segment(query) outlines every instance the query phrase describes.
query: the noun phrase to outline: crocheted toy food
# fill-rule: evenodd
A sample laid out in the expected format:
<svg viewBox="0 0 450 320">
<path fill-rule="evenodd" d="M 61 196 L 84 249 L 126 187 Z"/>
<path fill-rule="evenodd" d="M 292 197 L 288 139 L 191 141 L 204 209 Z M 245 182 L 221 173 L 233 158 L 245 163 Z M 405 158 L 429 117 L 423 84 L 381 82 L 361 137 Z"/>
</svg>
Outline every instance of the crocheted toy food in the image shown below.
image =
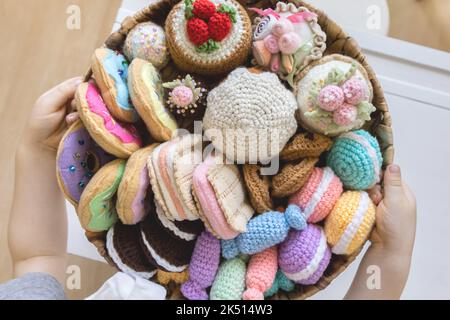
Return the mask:
<svg viewBox="0 0 450 320">
<path fill-rule="evenodd" d="M 152 64 L 141 59 L 134 59 L 130 66 L 128 82 L 128 86 L 130 90 L 131 99 L 152 137 L 158 141 L 163 142 L 170 140 L 174 135 L 174 133 L 177 129 L 177 123 L 169 111 L 165 107 L 165 97 L 162 80 L 159 73 Z"/>
<path fill-rule="evenodd" d="M 230 164 L 224 164 L 222 155 L 218 154 L 211 154 L 195 169 L 193 177 L 193 188 L 199 209 L 201 218 L 208 230 L 220 239 L 233 239 L 240 233 L 246 231 L 246 227 L 248 222 L 254 213 L 252 208 L 247 201 L 243 182 L 238 169 L 236 165 Z"/>
<path fill-rule="evenodd" d="M 339 199 L 334 208 L 325 221 L 325 231 L 328 242 L 332 248 L 333 254 L 346 255 L 350 255 L 356 252 L 364 244 L 373 228 L 375 222 L 376 208 L 369 196 L 365 191 L 347 191 Z"/>
<path fill-rule="evenodd" d="M 56 159 L 57 167 L 57 177 L 58 183 L 66 198 L 69 201 L 75 206 L 77 206 L 83 191 L 95 173 L 107 163 L 113 160 L 113 157 L 101 149 L 91 137 L 81 121 L 76 121 L 67 131 L 61 140 Z"/>
<path fill-rule="evenodd" d="M 294 136 L 291 140 L 280 153 L 280 159 L 287 161 L 293 161 L 305 158 L 317 158 L 321 156 L 323 152 L 329 151 L 333 144 L 333 141 L 329 138 L 323 135 L 307 132 L 309 133 L 301 133 Z"/>
<path fill-rule="evenodd" d="M 342 182 L 347 189 L 358 190 L 366 190 L 371 188 L 380 181 L 380 176 L 383 160 L 378 141 L 366 131 L 362 130 L 358 130 L 344 134 L 337 138 L 328 156 L 327 163 L 340 178 Z"/>
<path fill-rule="evenodd" d="M 148 262 L 141 248 L 139 239 L 141 235 L 139 226 L 126 226 L 119 222 L 113 226 L 115 227 L 110 228 L 107 234 L 106 247 L 109 255 L 119 270 L 133 277 L 138 277 L 146 279 L 149 279 L 153 277 L 157 271 L 155 267 Z"/>
<path fill-rule="evenodd" d="M 245 63 L 248 57 L 251 46 L 251 21 L 245 9 L 235 0 L 185 0 L 174 6 L 166 20 L 165 28 L 167 36 L 167 41 L 172 58 L 177 67 L 185 72 L 196 73 L 206 75 L 224 74 Z"/>
<path fill-rule="evenodd" d="M 138 115 L 131 102 L 130 99 L 127 83 L 128 73 L 128 62 L 122 54 L 106 48 L 101 48 L 96 50 L 92 58 L 92 70 L 94 78 L 101 92 L 101 94 L 109 110 L 115 119 L 132 124 L 138 120 Z"/>
<path fill-rule="evenodd" d="M 126 166 L 123 178 L 119 186 L 117 194 L 117 202 L 116 207 L 118 215 L 122 223 L 126 225 L 133 225 L 138 223 L 144 219 L 146 214 L 145 202 L 150 183 L 147 166 L 147 159 L 158 145 L 154 144 L 134 153 L 129 159 Z"/>
<path fill-rule="evenodd" d="M 135 126 L 131 124 L 121 123 L 115 120 L 108 110 L 96 86 L 92 83 L 84 83 L 79 86 L 76 92 L 75 101 L 80 118 L 91 136 L 105 151 L 119 158 L 127 159 L 130 155 L 136 151 L 142 146 L 142 142 Z"/>
<path fill-rule="evenodd" d="M 292 230 L 285 241 L 280 245 L 278 262 L 281 269 L 285 274 L 287 278 L 291 279 L 296 283 L 306 285 L 312 285 L 318 282 L 330 262 L 331 252 L 327 244 L 325 233 L 321 227 L 310 224 L 305 230 L 300 231 Z"/>
<path fill-rule="evenodd" d="M 151 63 L 155 68 L 160 69 L 164 68 L 169 61 L 169 56 L 164 29 L 160 26 L 152 22 L 146 22 L 136 25 L 128 34 L 123 49 L 124 54 L 128 59 L 128 61 L 132 61 L 136 58 L 142 59 Z"/>
<path fill-rule="evenodd" d="M 297 105 L 293 93 L 286 89 L 275 74 L 268 72 L 260 72 L 239 67 L 228 75 L 227 79 L 209 93 L 207 100 L 207 108 L 203 122 L 205 134 L 212 142 L 215 148 L 226 155 L 229 160 L 236 161 L 240 164 L 262 162 L 269 160 L 278 155 L 285 145 L 297 130 L 297 124 L 295 118 L 295 112 Z"/>
<path fill-rule="evenodd" d="M 289 292 L 293 291 L 295 287 L 295 283 L 291 280 L 286 277 L 284 273 L 280 270 L 278 270 L 274 281 L 272 287 L 264 293 L 264 298 L 269 298 L 273 296 L 279 292 L 279 290 L 286 291 L 284 292 Z"/>
<path fill-rule="evenodd" d="M 122 160 L 116 160 L 107 164 L 98 171 L 87 185 L 81 197 L 77 211 L 80 222 L 83 228 L 88 231 L 95 232 L 100 232 L 109 230 L 115 224 L 118 219 L 115 203 L 115 196 L 123 176 L 125 169 L 126 161 Z"/>
<path fill-rule="evenodd" d="M 273 72 L 277 73 L 288 81 L 292 87 L 294 84 L 294 77 L 305 67 L 311 62 L 321 58 L 326 48 L 326 41 L 327 37 L 318 23 L 318 18 L 316 14 L 311 12 L 306 7 L 298 7 L 292 3 L 287 4 L 282 2 L 278 2 L 275 9 L 251 9 L 261 16 L 255 19 L 253 41 L 253 55 L 259 65 Z"/>
<path fill-rule="evenodd" d="M 270 194 L 270 181 L 268 177 L 261 175 L 261 167 L 257 165 L 252 165 L 248 164 L 243 166 L 243 175 L 251 204 L 255 211 L 260 214 L 269 211 L 273 211 L 273 203 Z"/>
<path fill-rule="evenodd" d="M 242 300 L 242 296 L 245 289 L 246 265 L 243 259 L 239 258 L 235 258 L 230 260 L 224 261 L 220 266 L 213 284 L 211 288 L 210 297 L 211 300 Z"/>
<path fill-rule="evenodd" d="M 186 282 L 189 278 L 189 274 L 188 270 L 184 270 L 183 272 L 179 272 L 175 273 L 171 272 L 167 272 L 162 270 L 158 270 L 156 274 L 156 281 L 160 284 L 166 286 L 167 286 L 171 283 L 175 284 L 180 285 Z"/>
<path fill-rule="evenodd" d="M 311 131 L 333 136 L 356 129 L 361 128 L 365 122 L 371 120 L 371 115 L 376 109 L 372 104 L 373 88 L 366 70 L 355 60 L 349 57 L 335 54 L 325 57 L 311 64 L 299 74 L 295 87 L 299 109 L 297 113 L 300 124 Z"/>
<path fill-rule="evenodd" d="M 219 240 L 207 231 L 205 231 L 198 237 L 189 267 L 189 280 L 181 286 L 181 291 L 184 297 L 190 300 L 208 300 L 208 296 L 206 289 L 212 285 L 217 273 L 219 266 L 221 249 Z"/>
<path fill-rule="evenodd" d="M 340 180 L 329 167 L 324 168 L 315 168 L 306 184 L 303 187 L 290 197 L 288 210 L 296 210 L 303 213 L 309 223 L 316 223 L 322 221 L 331 211 L 343 192 L 343 186 Z"/>
</svg>

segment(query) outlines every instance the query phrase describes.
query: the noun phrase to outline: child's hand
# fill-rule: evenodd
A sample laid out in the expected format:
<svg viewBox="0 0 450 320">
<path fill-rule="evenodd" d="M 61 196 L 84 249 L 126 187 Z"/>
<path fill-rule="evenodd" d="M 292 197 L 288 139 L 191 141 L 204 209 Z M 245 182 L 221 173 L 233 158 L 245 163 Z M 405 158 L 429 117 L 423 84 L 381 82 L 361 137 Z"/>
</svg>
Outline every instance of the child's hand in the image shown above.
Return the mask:
<svg viewBox="0 0 450 320">
<path fill-rule="evenodd" d="M 31 146 L 37 146 L 47 150 L 56 151 L 62 137 L 68 126 L 75 121 L 78 117 L 76 113 L 72 113 L 74 110 L 73 98 L 77 88 L 82 82 L 82 77 L 77 77 L 66 81 L 53 88 L 41 96 L 36 102 L 31 112 L 23 137 L 25 143 Z"/>
</svg>

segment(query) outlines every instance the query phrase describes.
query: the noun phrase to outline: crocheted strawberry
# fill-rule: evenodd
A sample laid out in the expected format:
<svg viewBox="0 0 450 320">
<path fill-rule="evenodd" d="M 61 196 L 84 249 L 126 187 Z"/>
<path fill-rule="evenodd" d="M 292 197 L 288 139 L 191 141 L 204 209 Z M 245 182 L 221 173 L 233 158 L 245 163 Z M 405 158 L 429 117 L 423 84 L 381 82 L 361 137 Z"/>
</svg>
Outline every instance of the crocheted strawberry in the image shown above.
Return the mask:
<svg viewBox="0 0 450 320">
<path fill-rule="evenodd" d="M 193 12 L 194 16 L 207 21 L 208 20 L 213 16 L 216 11 L 216 7 L 215 4 L 208 0 L 196 0 L 193 4 Z"/>
<path fill-rule="evenodd" d="M 232 22 L 229 15 L 225 13 L 217 12 L 210 19 L 208 24 L 210 37 L 214 40 L 219 42 L 226 38 L 230 32 L 232 27 Z"/>
<path fill-rule="evenodd" d="M 188 36 L 191 42 L 196 45 L 201 45 L 205 43 L 209 40 L 210 36 L 208 28 L 208 24 L 206 22 L 199 18 L 193 18 L 187 21 L 187 30 Z"/>
</svg>

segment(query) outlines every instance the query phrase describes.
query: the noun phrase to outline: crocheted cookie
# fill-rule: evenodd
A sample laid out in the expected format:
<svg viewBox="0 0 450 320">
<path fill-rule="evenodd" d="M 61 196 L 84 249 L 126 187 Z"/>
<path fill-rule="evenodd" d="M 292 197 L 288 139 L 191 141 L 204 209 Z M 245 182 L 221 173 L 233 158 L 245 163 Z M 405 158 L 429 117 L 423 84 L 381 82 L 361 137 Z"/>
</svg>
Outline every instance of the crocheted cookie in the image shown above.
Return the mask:
<svg viewBox="0 0 450 320">
<path fill-rule="evenodd" d="M 228 260 L 222 263 L 219 269 L 213 284 L 211 288 L 210 296 L 210 300 L 242 300 L 242 295 L 245 289 L 246 263 L 240 258 L 233 258 L 235 259 Z"/>
<path fill-rule="evenodd" d="M 278 2 L 275 9 L 268 9 L 264 10 L 258 9 L 251 9 L 261 16 L 255 19 L 253 41 L 253 54 L 258 65 L 278 74 L 289 82 L 293 86 L 295 76 L 312 61 L 316 60 L 321 58 L 326 48 L 326 41 L 327 37 L 318 23 L 318 16 L 304 7 L 298 7 L 292 3 L 287 4 L 282 2 Z"/>
<path fill-rule="evenodd" d="M 123 178 L 118 190 L 116 207 L 119 217 L 123 224 L 129 225 L 133 225 L 138 223 L 144 219 L 146 214 L 145 201 L 149 186 L 149 178 L 147 166 L 147 160 L 153 151 L 157 147 L 157 143 L 136 152 L 128 159 Z"/>
<path fill-rule="evenodd" d="M 276 197 L 281 198 L 286 197 L 291 195 L 300 189 L 306 183 L 314 169 L 319 159 L 317 158 L 306 158 L 306 159 L 299 161 L 296 163 L 287 163 L 282 169 L 280 173 L 273 177 L 272 182 L 272 195 Z"/>
<path fill-rule="evenodd" d="M 177 67 L 184 71 L 206 75 L 224 74 L 245 63 L 248 57 L 251 46 L 251 21 L 245 9 L 235 0 L 185 0 L 174 6 L 166 20 L 165 28 L 167 36 L 167 40 L 171 56 Z"/>
<path fill-rule="evenodd" d="M 62 139 L 59 146 L 57 156 L 57 177 L 58 183 L 66 198 L 70 202 L 75 206 L 77 206 L 83 191 L 95 173 L 107 163 L 113 160 L 113 157 L 100 148 L 94 140 L 90 136 L 88 132 L 80 120 L 70 127 L 65 134 Z"/>
<path fill-rule="evenodd" d="M 334 208 L 325 221 L 325 231 L 328 242 L 332 248 L 332 253 L 337 254 L 350 255 L 356 252 L 365 242 L 369 236 L 375 223 L 376 208 L 367 193 L 363 191 L 347 191 L 339 199 Z"/>
<path fill-rule="evenodd" d="M 288 278 L 299 284 L 306 285 L 312 285 L 317 283 L 322 276 L 330 261 L 331 256 L 331 252 L 327 244 L 325 233 L 320 226 L 310 225 L 303 231 L 291 231 L 285 241 L 279 246 L 279 257 L 278 261 L 281 269 Z"/>
<path fill-rule="evenodd" d="M 138 277 L 146 279 L 152 278 L 156 272 L 156 268 L 149 263 L 144 254 L 140 246 L 140 230 L 139 226 L 125 226 L 119 222 L 107 232 L 106 247 L 109 255 L 118 268 L 121 271 L 133 277 Z"/>
<path fill-rule="evenodd" d="M 243 165 L 243 174 L 250 201 L 252 205 L 256 212 L 260 214 L 269 211 L 273 210 L 273 203 L 271 198 L 269 189 L 270 187 L 270 181 L 268 176 L 262 176 L 260 170 L 262 169 L 257 165 Z"/>
<path fill-rule="evenodd" d="M 379 144 L 375 137 L 363 130 L 359 130 L 352 132 L 346 133 L 340 136 L 335 142 L 328 156 L 327 163 L 341 179 L 344 185 L 347 189 L 358 190 L 368 190 L 380 182 L 380 174 L 383 160 Z"/>
<path fill-rule="evenodd" d="M 291 140 L 280 153 L 280 157 L 282 160 L 291 161 L 298 160 L 304 158 L 317 158 L 321 156 L 323 152 L 329 151 L 334 142 L 331 139 L 323 135 L 312 133 L 301 133 L 294 136 Z"/>
<path fill-rule="evenodd" d="M 145 60 L 151 63 L 155 68 L 160 69 L 164 68 L 169 61 L 169 56 L 164 29 L 160 26 L 152 22 L 146 22 L 136 25 L 128 34 L 123 49 L 125 55 L 128 59 L 128 61 L 132 61 L 136 58 Z"/>
<path fill-rule="evenodd" d="M 277 156 L 297 130 L 297 123 L 295 119 L 295 112 L 297 105 L 293 93 L 285 88 L 276 75 L 269 72 L 255 73 L 254 71 L 243 68 L 238 68 L 229 74 L 227 79 L 209 93 L 207 100 L 208 105 L 203 122 L 206 136 L 211 140 L 215 148 L 225 154 L 227 158 L 240 164 L 247 163 L 265 162 Z"/>
<path fill-rule="evenodd" d="M 96 232 L 107 231 L 115 224 L 118 219 L 115 204 L 115 197 L 124 173 L 126 162 L 123 160 L 116 160 L 107 164 L 97 172 L 87 186 L 82 195 L 80 201 L 77 211 L 82 226 L 86 231 Z"/>
<path fill-rule="evenodd" d="M 128 71 L 128 63 L 123 55 L 106 48 L 101 48 L 96 50 L 92 58 L 92 71 L 95 80 L 100 89 L 103 98 L 110 112 L 116 119 L 124 122 L 133 123 L 138 120 L 138 116 L 134 107 L 131 103 L 127 85 Z"/>
<path fill-rule="evenodd" d="M 366 70 L 360 63 L 350 57 L 334 54 L 325 57 L 311 64 L 299 74 L 298 81 L 295 85 L 295 91 L 297 96 L 298 108 L 297 116 L 300 124 L 309 130 L 331 136 L 335 136 L 352 130 L 361 128 L 365 122 L 371 119 L 371 114 L 377 109 L 372 105 L 373 93 L 373 88 Z"/>
<path fill-rule="evenodd" d="M 130 66 L 128 82 L 131 98 L 136 109 L 146 125 L 153 138 L 161 142 L 167 141 L 171 139 L 177 129 L 177 123 L 169 111 L 165 107 L 165 96 L 162 81 L 159 73 L 152 64 L 141 59 L 134 59 Z"/>
<path fill-rule="evenodd" d="M 78 88 L 75 97 L 78 112 L 80 117 L 89 133 L 96 142 L 107 152 L 120 158 L 127 158 L 141 147 L 142 142 L 135 126 L 131 124 L 120 123 L 114 119 L 108 110 L 96 86 L 92 83 L 83 83 Z"/>
</svg>

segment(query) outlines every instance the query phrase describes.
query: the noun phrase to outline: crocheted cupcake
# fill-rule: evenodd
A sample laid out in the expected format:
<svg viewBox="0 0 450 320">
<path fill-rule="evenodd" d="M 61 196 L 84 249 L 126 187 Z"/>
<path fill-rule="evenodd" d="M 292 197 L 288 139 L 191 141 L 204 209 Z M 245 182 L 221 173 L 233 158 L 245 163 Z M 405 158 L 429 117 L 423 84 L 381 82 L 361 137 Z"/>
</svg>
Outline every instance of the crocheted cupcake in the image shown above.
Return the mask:
<svg viewBox="0 0 450 320">
<path fill-rule="evenodd" d="M 337 138 L 328 156 L 327 163 L 340 178 L 342 182 L 347 189 L 358 190 L 366 190 L 371 188 L 380 181 L 380 175 L 383 159 L 378 141 L 374 137 L 364 130 L 360 130 L 352 132 L 346 133 Z"/>
<path fill-rule="evenodd" d="M 245 287 L 246 265 L 243 259 L 239 258 L 235 258 L 230 260 L 223 262 L 219 269 L 211 289 L 210 296 L 210 300 L 241 300 Z"/>
<path fill-rule="evenodd" d="M 236 0 L 185 0 L 174 6 L 166 20 L 165 28 L 167 36 L 167 41 L 172 58 L 178 68 L 184 71 L 207 75 L 224 74 L 243 64 L 247 60 L 251 46 L 251 21 L 244 8 Z"/>
<path fill-rule="evenodd" d="M 346 191 L 340 198 L 334 208 L 325 221 L 325 231 L 328 242 L 332 248 L 332 253 L 340 255 L 350 255 L 356 252 L 365 242 L 369 236 L 375 223 L 376 208 L 369 196 L 365 191 Z"/>
<path fill-rule="evenodd" d="M 312 285 L 317 283 L 322 276 L 330 261 L 331 256 L 331 252 L 327 244 L 327 240 L 324 232 L 321 227 L 313 225 L 309 225 L 304 231 L 296 231 L 294 230 L 290 232 L 287 239 L 279 246 L 279 266 L 288 278 L 299 284 L 306 285 Z"/>
<path fill-rule="evenodd" d="M 258 9 L 251 9 L 261 16 L 255 19 L 253 41 L 253 54 L 258 65 L 268 69 L 273 72 L 277 73 L 284 78 L 293 86 L 295 76 L 306 66 L 312 61 L 322 58 L 324 52 L 326 48 L 326 41 L 327 37 L 318 23 L 318 16 L 304 7 L 298 7 L 292 3 L 287 4 L 279 1 L 276 6 L 275 10 L 269 9 L 264 10 Z"/>
<path fill-rule="evenodd" d="M 268 72 L 260 72 L 243 68 L 239 68 L 230 73 L 226 80 L 210 92 L 207 99 L 207 108 L 203 122 L 206 136 L 211 140 L 215 148 L 225 154 L 227 158 L 240 164 L 249 162 L 254 163 L 258 161 L 264 162 L 277 156 L 297 130 L 297 125 L 295 117 L 297 106 L 293 93 L 286 89 L 275 74 Z"/>
<path fill-rule="evenodd" d="M 371 114 L 377 109 L 372 105 L 373 93 L 373 88 L 366 70 L 360 63 L 350 57 L 334 54 L 325 57 L 313 63 L 307 67 L 299 74 L 295 89 L 299 109 L 297 114 L 300 124 L 309 130 L 331 136 L 336 136 L 342 133 L 361 128 L 365 122 L 371 120 Z"/>
</svg>

